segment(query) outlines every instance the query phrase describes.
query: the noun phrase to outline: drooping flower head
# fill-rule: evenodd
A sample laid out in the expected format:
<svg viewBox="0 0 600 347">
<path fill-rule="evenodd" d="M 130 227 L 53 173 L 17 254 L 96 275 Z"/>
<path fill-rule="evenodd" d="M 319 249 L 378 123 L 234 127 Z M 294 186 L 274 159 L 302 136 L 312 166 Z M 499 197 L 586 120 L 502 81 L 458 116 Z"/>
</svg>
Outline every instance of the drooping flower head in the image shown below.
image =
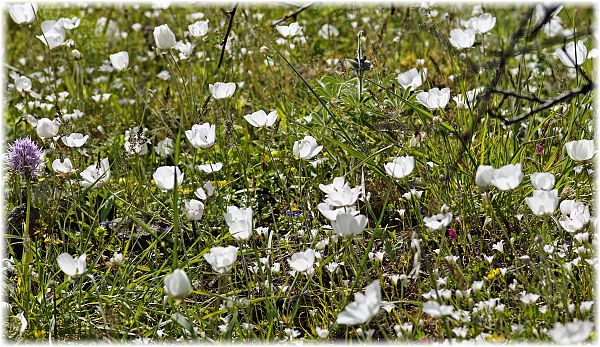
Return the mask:
<svg viewBox="0 0 600 347">
<path fill-rule="evenodd" d="M 41 171 L 44 160 L 44 153 L 37 145 L 37 144 L 28 137 L 15 140 L 9 149 L 7 155 L 8 166 L 10 170 L 19 174 L 26 178 L 32 178 L 38 175 Z"/>
</svg>

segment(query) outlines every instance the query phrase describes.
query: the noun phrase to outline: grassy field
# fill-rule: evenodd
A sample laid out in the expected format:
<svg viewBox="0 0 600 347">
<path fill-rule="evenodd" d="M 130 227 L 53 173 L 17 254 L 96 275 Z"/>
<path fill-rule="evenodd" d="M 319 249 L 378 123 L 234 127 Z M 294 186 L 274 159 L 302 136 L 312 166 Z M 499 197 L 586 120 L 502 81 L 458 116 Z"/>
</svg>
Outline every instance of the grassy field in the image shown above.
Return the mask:
<svg viewBox="0 0 600 347">
<path fill-rule="evenodd" d="M 593 228 L 594 154 L 594 65 L 598 52 L 593 46 L 594 9 L 591 5 L 535 6 L 370 4 L 337 6 L 322 4 L 242 4 L 159 6 L 100 3 L 63 6 L 46 4 L 5 7 L 4 172 L 3 338 L 13 341 L 256 341 L 474 341 L 497 342 L 537 341 L 575 343 L 595 339 L 594 271 L 597 261 Z"/>
</svg>

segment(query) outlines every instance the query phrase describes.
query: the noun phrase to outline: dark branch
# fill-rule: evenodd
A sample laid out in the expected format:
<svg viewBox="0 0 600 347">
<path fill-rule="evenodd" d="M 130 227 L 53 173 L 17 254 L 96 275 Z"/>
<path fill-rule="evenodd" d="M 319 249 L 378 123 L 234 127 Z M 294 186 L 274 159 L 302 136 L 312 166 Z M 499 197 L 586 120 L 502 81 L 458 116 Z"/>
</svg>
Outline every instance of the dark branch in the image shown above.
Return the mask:
<svg viewBox="0 0 600 347">
<path fill-rule="evenodd" d="M 544 103 L 544 100 L 532 95 L 526 95 L 520 94 L 510 91 L 503 90 L 497 89 L 491 89 L 486 92 L 487 93 L 494 94 L 498 94 L 506 96 L 514 97 L 520 99 L 531 101 L 539 103 Z"/>
<path fill-rule="evenodd" d="M 504 71 L 506 63 L 509 57 L 513 56 L 517 42 L 523 35 L 528 23 L 533 15 L 534 8 L 532 5 L 527 11 L 523 17 L 520 22 L 517 30 L 512 34 L 510 42 L 508 48 L 504 50 L 499 62 L 494 78 L 485 90 L 494 90 L 498 85 L 500 81 L 501 76 Z M 491 94 L 485 94 L 480 105 L 480 112 L 484 112 L 487 110 L 489 102 L 491 99 Z"/>
<path fill-rule="evenodd" d="M 487 112 L 493 117 L 502 120 L 504 124 L 508 125 L 525 120 L 529 117 L 554 106 L 561 103 L 565 102 L 580 95 L 586 94 L 596 88 L 596 85 L 593 83 L 589 83 L 582 87 L 562 94 L 554 98 L 546 100 L 542 104 L 528 112 L 524 114 L 511 119 L 506 118 L 495 114 L 490 110 Z"/>
<path fill-rule="evenodd" d="M 225 50 L 231 30 L 233 24 L 233 20 L 238 7 L 238 3 L 236 3 L 231 11 L 227 12 L 229 13 L 230 17 L 228 25 L 225 36 L 221 44 L 222 46 L 221 52 L 218 65 L 217 70 L 219 70 L 222 64 L 223 58 L 224 58 Z"/>
<path fill-rule="evenodd" d="M 314 5 L 314 3 L 310 3 L 301 7 L 297 10 L 296 11 L 273 23 L 273 26 L 277 26 L 278 25 L 285 22 L 291 18 L 295 18 L 293 19 L 296 20 L 297 16 L 302 12 Z"/>
</svg>

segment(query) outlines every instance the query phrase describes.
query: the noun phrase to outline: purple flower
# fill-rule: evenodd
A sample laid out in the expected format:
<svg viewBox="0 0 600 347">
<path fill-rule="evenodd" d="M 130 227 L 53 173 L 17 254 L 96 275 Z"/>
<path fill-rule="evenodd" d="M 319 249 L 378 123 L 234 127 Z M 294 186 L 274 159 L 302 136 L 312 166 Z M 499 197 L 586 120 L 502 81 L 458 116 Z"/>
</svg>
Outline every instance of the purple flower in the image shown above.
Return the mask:
<svg viewBox="0 0 600 347">
<path fill-rule="evenodd" d="M 28 137 L 15 140 L 8 150 L 7 157 L 9 170 L 17 173 L 27 178 L 32 178 L 40 173 L 44 162 L 44 153 L 37 145 L 37 144 Z"/>
</svg>

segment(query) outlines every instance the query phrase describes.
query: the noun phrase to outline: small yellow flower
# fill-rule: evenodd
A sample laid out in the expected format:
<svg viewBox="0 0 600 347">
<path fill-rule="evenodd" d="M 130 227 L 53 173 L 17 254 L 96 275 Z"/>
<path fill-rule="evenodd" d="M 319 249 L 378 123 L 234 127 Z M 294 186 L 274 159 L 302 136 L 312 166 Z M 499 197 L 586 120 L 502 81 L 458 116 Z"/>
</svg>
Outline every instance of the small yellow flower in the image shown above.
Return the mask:
<svg viewBox="0 0 600 347">
<path fill-rule="evenodd" d="M 279 158 L 281 154 L 282 153 L 278 150 L 275 150 L 271 151 L 271 156 L 274 158 Z"/>
<path fill-rule="evenodd" d="M 488 273 L 487 278 L 489 280 L 493 280 L 496 276 L 500 274 L 501 272 L 499 268 L 495 268 Z"/>
<path fill-rule="evenodd" d="M 34 333 L 34 337 L 39 338 L 45 337 L 46 333 L 46 331 L 44 330 L 39 330 L 41 331 L 35 330 Z"/>
<path fill-rule="evenodd" d="M 492 333 L 485 338 L 486 341 L 492 343 L 502 343 L 506 341 L 505 337 L 501 335 L 494 333 Z"/>
<path fill-rule="evenodd" d="M 267 154 L 264 154 L 263 159 L 263 161 L 270 161 L 271 157 Z"/>
<path fill-rule="evenodd" d="M 227 184 L 227 180 L 221 180 L 216 182 L 219 187 L 222 187 L 226 185 Z"/>
<path fill-rule="evenodd" d="M 149 182 L 153 185 L 157 184 L 156 183 L 154 179 L 153 179 Z"/>
</svg>

